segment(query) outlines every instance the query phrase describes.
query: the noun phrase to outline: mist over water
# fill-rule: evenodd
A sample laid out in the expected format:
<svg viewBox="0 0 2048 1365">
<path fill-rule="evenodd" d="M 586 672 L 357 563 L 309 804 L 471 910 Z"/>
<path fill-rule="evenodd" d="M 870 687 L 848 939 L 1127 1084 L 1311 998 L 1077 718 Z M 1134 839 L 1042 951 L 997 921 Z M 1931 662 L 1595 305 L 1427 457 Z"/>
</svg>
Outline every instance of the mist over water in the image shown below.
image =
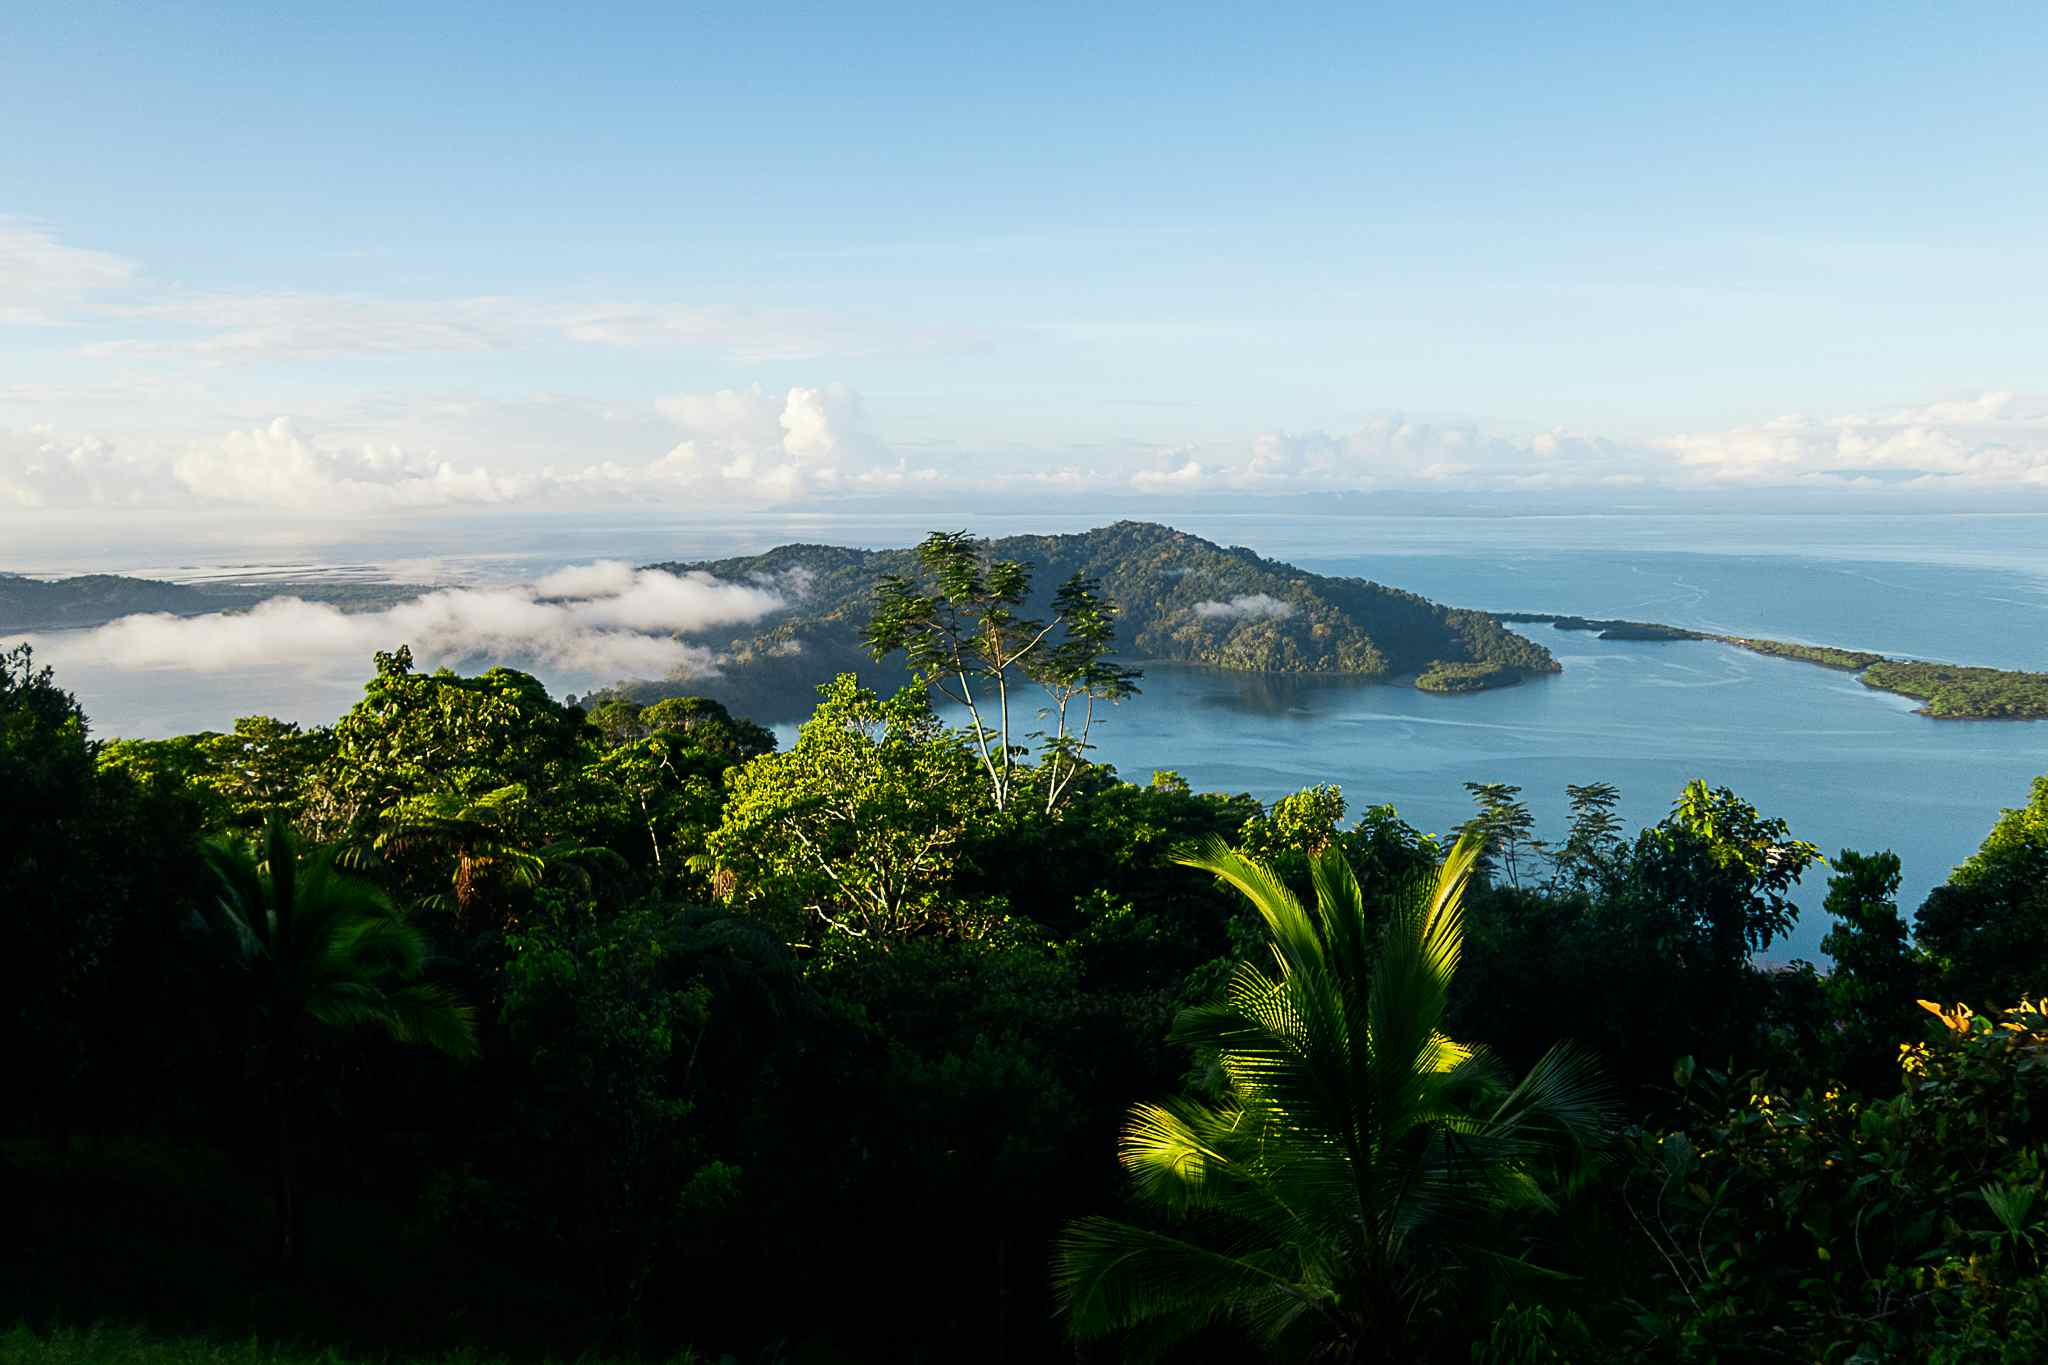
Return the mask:
<svg viewBox="0 0 2048 1365">
<path fill-rule="evenodd" d="M 1099 755 L 1139 782 L 1157 768 L 1176 768 L 1199 789 L 1246 791 L 1268 800 L 1313 782 L 1341 782 L 1354 809 L 1389 801 L 1423 829 L 1448 830 L 1470 811 L 1462 782 L 1491 779 L 1522 785 L 1545 835 L 1561 830 L 1566 782 L 1613 781 L 1631 823 L 1657 820 L 1692 776 L 1731 787 L 1827 850 L 1893 848 L 1903 857 L 1908 913 L 2048 766 L 2048 722 L 1938 722 L 1912 714 L 1912 702 L 1865 688 L 1848 675 L 1704 643 L 1607 642 L 1537 626 L 1524 628 L 1557 654 L 1566 672 L 1504 690 L 1450 698 L 1370 684 L 1153 667 L 1141 696 L 1114 710 L 1098 732 Z M 1329 573 L 1362 575 L 1460 606 L 1612 616 L 2002 667 L 2048 669 L 2048 516 L 1838 515 L 1283 516 L 1267 513 L 1162 516 L 1182 529 Z M 908 545 L 936 526 L 994 535 L 1086 529 L 1109 518 L 1061 512 L 997 516 L 924 511 L 883 516 L 766 515 L 701 524 L 637 521 L 605 526 L 453 526 L 322 546 L 300 554 L 133 545 L 118 560 L 75 553 L 4 566 L 53 572 L 142 571 L 166 578 L 280 582 L 342 570 L 370 579 L 501 589 L 595 559 L 637 564 L 752 553 L 785 542 Z M 242 636 L 234 665 L 206 674 L 51 655 L 104 737 L 226 728 L 236 716 L 262 712 L 311 723 L 331 720 L 356 699 L 371 666 L 367 651 L 271 658 Z M 446 659 L 466 671 L 502 661 L 535 672 L 560 696 L 617 680 L 594 660 L 528 641 L 506 658 L 481 638 Z M 1774 958 L 1818 956 L 1824 875 L 1814 875 L 1800 898 L 1810 913 Z M 756 716 L 790 733 L 803 699 L 765 698 Z"/>
</svg>

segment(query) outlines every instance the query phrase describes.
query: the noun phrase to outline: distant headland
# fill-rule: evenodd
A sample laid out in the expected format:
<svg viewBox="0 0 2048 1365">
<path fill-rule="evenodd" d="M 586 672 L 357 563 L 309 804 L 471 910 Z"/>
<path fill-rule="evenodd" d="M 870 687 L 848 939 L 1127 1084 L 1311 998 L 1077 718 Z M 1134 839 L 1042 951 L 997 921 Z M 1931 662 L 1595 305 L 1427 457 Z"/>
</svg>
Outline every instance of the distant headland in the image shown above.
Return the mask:
<svg viewBox="0 0 2048 1365">
<path fill-rule="evenodd" d="M 1597 632 L 1599 639 L 1626 641 L 1708 641 L 1855 674 L 1864 685 L 1922 701 L 1917 713 L 1937 719 L 2048 719 L 2048 674 L 1889 657 L 1875 652 L 1715 633 L 1661 624 L 1557 614 L 1493 612 L 1498 621 L 1520 624 L 1549 624 L 1560 630 Z"/>
</svg>

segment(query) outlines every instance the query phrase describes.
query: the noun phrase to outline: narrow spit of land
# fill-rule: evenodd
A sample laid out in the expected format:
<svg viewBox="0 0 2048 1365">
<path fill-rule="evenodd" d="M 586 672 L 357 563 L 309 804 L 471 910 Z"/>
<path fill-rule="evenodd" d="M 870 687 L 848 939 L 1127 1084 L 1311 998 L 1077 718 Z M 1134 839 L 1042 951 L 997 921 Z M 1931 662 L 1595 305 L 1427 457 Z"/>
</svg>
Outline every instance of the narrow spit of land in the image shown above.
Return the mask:
<svg viewBox="0 0 2048 1365">
<path fill-rule="evenodd" d="M 1596 632 L 1600 639 L 1631 641 L 1707 641 L 1856 674 L 1863 685 L 1920 700 L 1919 714 L 1939 719 L 2048 719 L 2048 672 L 2030 672 L 1889 657 L 1879 653 L 1700 631 L 1663 624 L 1546 613 L 1494 612 L 1495 619 L 1504 623 L 1528 624 L 1547 623 L 1558 629 Z"/>
</svg>

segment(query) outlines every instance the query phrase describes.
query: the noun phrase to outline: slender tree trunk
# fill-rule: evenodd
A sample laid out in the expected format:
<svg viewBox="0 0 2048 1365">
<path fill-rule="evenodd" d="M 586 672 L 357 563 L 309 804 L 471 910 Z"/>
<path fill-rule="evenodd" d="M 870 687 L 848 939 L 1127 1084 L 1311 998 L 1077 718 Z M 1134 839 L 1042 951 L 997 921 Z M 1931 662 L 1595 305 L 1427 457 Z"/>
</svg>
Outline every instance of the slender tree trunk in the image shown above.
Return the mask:
<svg viewBox="0 0 2048 1365">
<path fill-rule="evenodd" d="M 643 817 L 646 821 L 655 864 L 658 874 L 662 869 L 662 861 L 659 840 L 654 821 L 648 813 L 646 800 L 643 796 L 640 800 Z"/>
<path fill-rule="evenodd" d="M 998 788 L 996 805 L 999 811 L 1006 810 L 1010 791 L 1012 767 L 1009 713 L 1006 680 L 1002 669 L 1008 665 L 999 665 L 996 677 L 1000 718 L 1002 777 Z"/>
</svg>

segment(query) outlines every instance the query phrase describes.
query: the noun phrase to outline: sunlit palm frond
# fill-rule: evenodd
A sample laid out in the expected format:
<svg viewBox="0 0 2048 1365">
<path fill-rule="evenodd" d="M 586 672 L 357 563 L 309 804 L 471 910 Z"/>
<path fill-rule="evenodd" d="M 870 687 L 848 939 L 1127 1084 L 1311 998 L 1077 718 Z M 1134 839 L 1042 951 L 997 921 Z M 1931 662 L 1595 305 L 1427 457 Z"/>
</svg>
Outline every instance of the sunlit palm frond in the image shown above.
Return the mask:
<svg viewBox="0 0 2048 1365">
<path fill-rule="evenodd" d="M 1208 1139 L 1220 1128 L 1227 1134 L 1232 1119 L 1190 1101 L 1169 1101 L 1164 1104 L 1134 1106 L 1120 1135 L 1119 1157 L 1141 1195 L 1180 1212 L 1216 1199 L 1215 1181 L 1225 1178 L 1231 1159 Z"/>
<path fill-rule="evenodd" d="M 1152 1348 L 1227 1317 L 1270 1342 L 1298 1331 L 1347 1350 L 1370 1338 L 1393 1339 L 1416 1313 L 1442 1310 L 1457 1274 L 1494 1265 L 1477 1241 L 1509 1211 L 1549 1209 L 1555 1159 L 1599 1141 L 1614 1120 L 1606 1089 L 1588 1060 L 1567 1048 L 1552 1051 L 1517 1085 L 1491 1054 L 1448 1037 L 1442 1026 L 1463 943 L 1463 901 L 1481 850 L 1469 836 L 1452 848 L 1433 880 L 1405 888 L 1382 926 L 1371 921 L 1365 892 L 1334 848 L 1311 860 L 1315 905 L 1311 913 L 1271 869 L 1216 842 L 1177 852 L 1177 860 L 1216 874 L 1248 896 L 1266 926 L 1274 968 L 1238 965 L 1218 1002 L 1181 1011 L 1171 1039 L 1213 1051 L 1228 1092 L 1223 1104 L 1177 1101 L 1135 1107 L 1123 1131 L 1121 1154 L 1137 1195 L 1174 1217 L 1198 1216 L 1213 1247 L 1099 1218 L 1071 1224 L 1059 1242 L 1055 1281 L 1077 1338 L 1140 1330 L 1134 1343 Z"/>
<path fill-rule="evenodd" d="M 1176 862 L 1210 872 L 1228 882 L 1246 896 L 1267 926 L 1275 955 L 1284 972 L 1321 957 L 1321 945 L 1312 920 L 1290 888 L 1269 867 L 1234 850 L 1219 837 L 1211 836 L 1208 840 L 1177 848 L 1172 855 Z"/>
</svg>

